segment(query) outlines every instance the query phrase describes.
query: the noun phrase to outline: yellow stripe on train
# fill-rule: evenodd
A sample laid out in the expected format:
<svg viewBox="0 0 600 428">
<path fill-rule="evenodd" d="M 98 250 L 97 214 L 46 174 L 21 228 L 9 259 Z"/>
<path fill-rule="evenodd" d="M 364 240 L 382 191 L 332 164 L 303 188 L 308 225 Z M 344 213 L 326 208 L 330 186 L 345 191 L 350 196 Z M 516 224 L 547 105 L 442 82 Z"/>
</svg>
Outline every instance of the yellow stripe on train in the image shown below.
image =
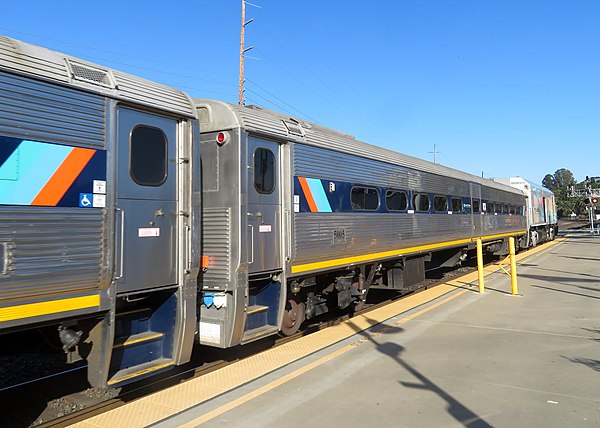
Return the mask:
<svg viewBox="0 0 600 428">
<path fill-rule="evenodd" d="M 304 264 L 292 266 L 291 273 L 299 273 L 334 267 L 345 266 L 365 262 L 388 258 L 397 257 L 419 252 L 464 244 L 476 241 L 480 237 L 474 237 L 459 240 L 447 241 L 438 243 L 409 247 L 388 251 L 324 261 Z M 481 239 L 487 241 L 500 238 L 525 234 L 525 230 L 520 231 L 492 235 L 482 236 Z"/>
<path fill-rule="evenodd" d="M 94 294 L 92 295 L 63 299 L 6 307 L 0 308 L 0 322 L 12 321 L 14 320 L 71 311 L 96 307 L 100 306 L 100 294 Z"/>
</svg>

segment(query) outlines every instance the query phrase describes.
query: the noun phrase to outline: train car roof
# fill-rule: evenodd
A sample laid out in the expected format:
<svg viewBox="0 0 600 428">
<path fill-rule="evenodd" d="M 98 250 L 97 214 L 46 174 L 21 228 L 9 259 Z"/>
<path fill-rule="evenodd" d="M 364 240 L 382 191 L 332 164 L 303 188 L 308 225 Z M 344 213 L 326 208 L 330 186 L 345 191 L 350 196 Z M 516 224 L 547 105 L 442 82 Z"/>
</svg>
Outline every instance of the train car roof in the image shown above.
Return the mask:
<svg viewBox="0 0 600 428">
<path fill-rule="evenodd" d="M 184 92 L 171 87 L 89 62 L 35 45 L 23 42 L 4 36 L 0 36 L 0 69 L 17 74 L 36 77 L 42 80 L 50 81 L 96 93 L 113 98 L 136 103 L 150 107 L 191 117 L 195 117 L 195 110 L 191 98 Z"/>
<path fill-rule="evenodd" d="M 219 101 L 207 99 L 194 99 L 197 106 L 201 132 L 211 132 L 237 128 L 241 128 L 253 133 L 307 144 L 377 160 L 439 175 L 451 177 L 493 188 L 523 195 L 521 191 L 510 186 L 487 179 L 455 169 L 366 143 L 356 139 L 352 136 L 320 125 L 295 118 L 257 106 L 241 106 Z"/>
<path fill-rule="evenodd" d="M 509 185 L 517 187 L 522 187 L 527 190 L 547 195 L 555 195 L 551 190 L 546 188 L 539 184 L 537 184 L 520 176 L 511 176 L 513 177 L 497 178 L 493 179 L 500 183 Z"/>
</svg>

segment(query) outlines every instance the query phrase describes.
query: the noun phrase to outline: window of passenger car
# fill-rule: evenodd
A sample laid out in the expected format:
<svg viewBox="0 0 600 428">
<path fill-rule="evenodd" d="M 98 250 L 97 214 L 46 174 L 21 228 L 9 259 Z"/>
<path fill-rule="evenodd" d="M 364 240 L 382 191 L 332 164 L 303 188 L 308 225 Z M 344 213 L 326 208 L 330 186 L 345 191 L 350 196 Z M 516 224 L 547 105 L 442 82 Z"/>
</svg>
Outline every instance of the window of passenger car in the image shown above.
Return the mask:
<svg viewBox="0 0 600 428">
<path fill-rule="evenodd" d="M 415 211 L 422 212 L 428 212 L 430 207 L 430 203 L 429 196 L 428 194 L 418 193 L 414 193 L 413 196 L 412 200 Z"/>
<path fill-rule="evenodd" d="M 447 197 L 445 196 L 434 195 L 434 210 L 437 212 L 448 212 L 448 208 Z"/>
<path fill-rule="evenodd" d="M 495 206 L 496 207 L 495 211 L 497 214 L 501 214 L 502 212 L 502 204 L 498 203 L 496 203 Z"/>
<path fill-rule="evenodd" d="M 509 213 L 509 209 L 507 204 L 503 204 L 502 207 L 502 212 L 503 214 L 507 214 Z"/>
<path fill-rule="evenodd" d="M 514 205 L 510 205 L 509 208 L 509 213 L 514 215 L 515 213 L 516 215 L 516 206 Z"/>
<path fill-rule="evenodd" d="M 379 194 L 376 188 L 358 186 L 354 186 L 351 190 L 351 202 L 353 210 L 364 211 L 375 211 L 378 209 L 380 201 L 379 200 Z"/>
<path fill-rule="evenodd" d="M 254 186 L 258 193 L 269 194 L 273 192 L 275 187 L 275 156 L 270 150 L 263 148 L 257 148 L 254 153 Z"/>
<path fill-rule="evenodd" d="M 408 206 L 408 200 L 407 195 L 405 191 L 393 190 L 386 190 L 386 206 L 388 211 L 403 211 L 407 210 Z"/>
<path fill-rule="evenodd" d="M 463 208 L 463 203 L 462 199 L 458 198 L 451 198 L 451 208 L 453 212 L 462 212 Z"/>
<path fill-rule="evenodd" d="M 160 129 L 146 126 L 136 126 L 131 133 L 130 142 L 130 175 L 134 182 L 142 186 L 152 186 L 156 187 L 162 185 L 165 181 L 167 177 L 167 139 L 164 133 Z"/>
<path fill-rule="evenodd" d="M 473 199 L 472 204 L 472 209 L 474 213 L 478 213 L 480 210 L 480 201 L 477 199 Z"/>
</svg>

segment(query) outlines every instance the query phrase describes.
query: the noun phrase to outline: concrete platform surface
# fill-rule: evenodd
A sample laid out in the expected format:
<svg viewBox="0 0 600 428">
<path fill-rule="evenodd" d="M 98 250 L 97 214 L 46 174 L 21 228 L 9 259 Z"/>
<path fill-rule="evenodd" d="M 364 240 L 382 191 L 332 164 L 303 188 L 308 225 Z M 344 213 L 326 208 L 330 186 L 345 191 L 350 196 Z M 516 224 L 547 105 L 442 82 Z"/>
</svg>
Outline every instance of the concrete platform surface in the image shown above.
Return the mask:
<svg viewBox="0 0 600 428">
<path fill-rule="evenodd" d="M 383 323 L 372 322 L 370 329 L 358 324 L 365 320 L 350 319 L 346 324 L 355 331 L 332 345 L 318 349 L 301 358 L 203 402 L 152 423 L 152 427 L 366 427 L 596 427 L 600 426 L 600 237 L 578 232 L 523 259 L 518 265 L 519 296 L 510 296 L 510 278 L 500 272 L 486 276 L 486 292 L 480 295 L 472 278 L 453 284 L 450 291 L 434 300 L 393 316 Z"/>
</svg>

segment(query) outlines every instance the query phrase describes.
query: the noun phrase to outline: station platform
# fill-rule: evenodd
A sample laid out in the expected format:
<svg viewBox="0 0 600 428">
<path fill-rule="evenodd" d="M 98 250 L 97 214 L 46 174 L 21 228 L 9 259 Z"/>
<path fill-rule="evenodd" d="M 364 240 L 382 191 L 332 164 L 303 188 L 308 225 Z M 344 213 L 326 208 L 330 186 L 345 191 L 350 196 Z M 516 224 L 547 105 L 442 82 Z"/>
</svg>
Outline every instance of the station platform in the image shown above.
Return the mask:
<svg viewBox="0 0 600 428">
<path fill-rule="evenodd" d="M 486 288 L 483 294 L 478 293 L 476 272 L 377 309 L 192 380 L 146 397 L 74 425 L 83 428 L 114 427 L 338 427 L 451 427 L 458 426 L 481 427 L 580 427 L 600 425 L 600 237 L 586 232 L 573 232 L 554 241 L 518 255 L 519 296 L 510 295 L 510 278 L 494 266 L 486 267 Z"/>
</svg>

